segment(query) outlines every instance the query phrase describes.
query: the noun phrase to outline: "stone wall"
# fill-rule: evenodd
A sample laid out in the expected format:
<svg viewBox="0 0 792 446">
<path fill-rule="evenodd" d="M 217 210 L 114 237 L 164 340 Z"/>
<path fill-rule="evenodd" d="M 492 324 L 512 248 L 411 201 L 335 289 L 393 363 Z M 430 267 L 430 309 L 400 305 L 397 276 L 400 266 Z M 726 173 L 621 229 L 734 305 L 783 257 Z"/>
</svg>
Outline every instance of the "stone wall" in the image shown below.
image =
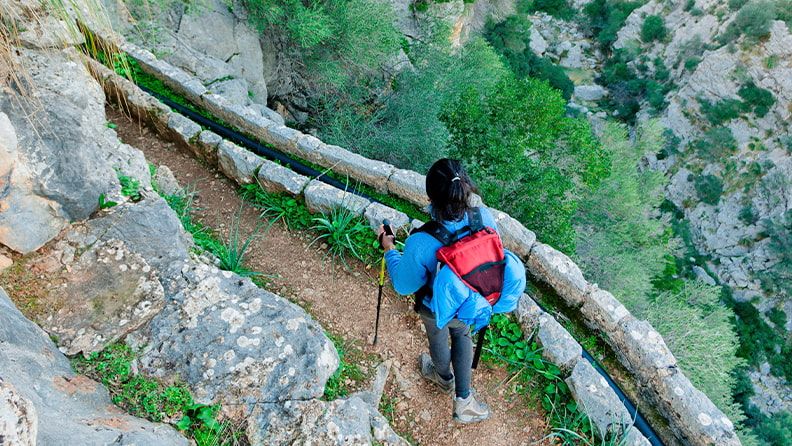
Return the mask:
<svg viewBox="0 0 792 446">
<path fill-rule="evenodd" d="M 740 445 L 731 421 L 701 392 L 694 387 L 677 366 L 676 360 L 657 331 L 647 321 L 639 321 L 612 295 L 587 281 L 577 265 L 561 252 L 536 240 L 535 234 L 506 213 L 491 208 L 496 218 L 506 246 L 522 257 L 530 274 L 551 286 L 570 308 L 579 309 L 587 326 L 600 332 L 616 353 L 619 360 L 633 375 L 643 396 L 654 403 L 681 443 L 698 445 Z M 268 190 L 302 195 L 312 212 L 323 211 L 342 206 L 368 218 L 374 228 L 385 218 L 390 218 L 398 228 L 407 229 L 410 220 L 401 212 L 297 174 L 279 165 L 263 159 L 170 111 L 143 94 L 132 84 L 95 63 L 94 70 L 103 81 L 109 97 L 123 95 L 131 111 L 173 137 L 197 156 L 211 163 L 216 159 L 220 170 L 242 185 L 257 181 Z M 128 43 L 120 43 L 120 47 L 139 63 L 143 69 L 198 106 L 204 108 L 222 120 L 290 155 L 315 163 L 421 207 L 427 204 L 423 175 L 363 157 L 263 117 L 254 111 L 231 103 L 221 96 L 210 92 L 196 79 L 158 59 L 149 52 Z M 589 363 L 582 359 L 580 345 L 549 315 L 540 310 L 528 296 L 522 302 L 518 314 L 527 334 L 536 329 L 546 358 L 565 370 L 574 396 L 600 428 L 612 428 L 613 421 L 626 420 L 626 409 Z M 634 431 L 635 444 L 641 444 L 638 433 Z"/>
</svg>

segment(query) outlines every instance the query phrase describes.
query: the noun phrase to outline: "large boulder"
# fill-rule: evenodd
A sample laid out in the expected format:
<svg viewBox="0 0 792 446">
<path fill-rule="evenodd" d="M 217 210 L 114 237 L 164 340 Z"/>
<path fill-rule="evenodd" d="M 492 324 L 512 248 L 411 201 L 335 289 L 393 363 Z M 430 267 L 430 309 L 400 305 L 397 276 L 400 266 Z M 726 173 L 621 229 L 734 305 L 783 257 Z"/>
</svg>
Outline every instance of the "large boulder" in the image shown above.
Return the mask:
<svg viewBox="0 0 792 446">
<path fill-rule="evenodd" d="M 146 421 L 127 415 L 113 406 L 107 390 L 98 383 L 73 373 L 68 360 L 56 347 L 45 332 L 23 316 L 13 304 L 4 290 L 0 289 L 0 407 L 0 439 L 8 439 L 11 444 L 68 445 L 140 445 L 149 444 L 188 445 L 189 441 L 171 427 Z M 9 429 L 14 432 L 7 437 Z"/>
</svg>

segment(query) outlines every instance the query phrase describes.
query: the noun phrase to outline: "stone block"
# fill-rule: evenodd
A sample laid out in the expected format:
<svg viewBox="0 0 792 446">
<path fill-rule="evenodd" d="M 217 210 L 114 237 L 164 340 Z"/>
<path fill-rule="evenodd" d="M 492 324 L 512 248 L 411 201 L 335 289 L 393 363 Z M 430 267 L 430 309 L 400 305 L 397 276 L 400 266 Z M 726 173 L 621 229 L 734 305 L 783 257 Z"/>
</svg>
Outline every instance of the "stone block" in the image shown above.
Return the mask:
<svg viewBox="0 0 792 446">
<path fill-rule="evenodd" d="M 160 165 L 157 169 L 152 182 L 156 184 L 160 193 L 164 195 L 176 195 L 181 193 L 182 189 L 172 171 L 165 165 Z"/>
<path fill-rule="evenodd" d="M 646 383 L 651 383 L 657 379 L 677 372 L 677 361 L 666 345 L 660 334 L 653 328 L 649 322 L 638 320 L 631 315 L 623 317 L 615 330 L 609 333 L 615 352 L 625 366 Z"/>
<path fill-rule="evenodd" d="M 610 387 L 604 377 L 587 361 L 581 358 L 575 365 L 570 376 L 565 381 L 569 387 L 573 398 L 587 415 L 602 436 L 606 436 L 609 433 L 625 433 L 632 425 L 633 415 L 629 413 L 617 395 Z"/>
<path fill-rule="evenodd" d="M 356 215 L 363 215 L 364 211 L 369 205 L 371 201 L 317 180 L 312 180 L 304 190 L 304 194 L 307 206 L 311 212 L 328 213 L 338 208 L 343 208 L 352 212 Z"/>
<path fill-rule="evenodd" d="M 523 259 L 527 259 L 530 255 L 531 249 L 536 241 L 536 237 L 535 233 L 529 230 L 518 221 L 507 214 L 494 208 L 488 208 L 496 222 L 505 247 L 513 252 Z"/>
<path fill-rule="evenodd" d="M 294 150 L 293 154 L 299 157 L 315 163 L 320 162 L 319 149 L 325 144 L 318 138 L 309 134 L 302 134 L 298 136 L 293 148 Z"/>
<path fill-rule="evenodd" d="M 396 169 L 388 180 L 387 189 L 389 193 L 394 194 L 415 204 L 420 207 L 428 206 L 429 200 L 425 190 L 425 176 L 409 170 L 400 169 Z"/>
<path fill-rule="evenodd" d="M 539 325 L 540 317 L 546 314 L 528 294 L 523 294 L 515 311 L 515 314 L 523 329 L 523 332 L 528 338 L 535 332 Z"/>
<path fill-rule="evenodd" d="M 566 329 L 550 315 L 545 313 L 539 316 L 539 328 L 537 334 L 537 340 L 542 347 L 542 354 L 543 358 L 558 366 L 563 371 L 568 373 L 582 356 L 582 348 Z"/>
<path fill-rule="evenodd" d="M 168 128 L 177 142 L 188 148 L 192 145 L 192 143 L 201 131 L 201 127 L 190 119 L 176 112 L 172 112 L 168 118 Z"/>
<path fill-rule="evenodd" d="M 288 168 L 268 160 L 264 160 L 258 172 L 258 182 L 261 187 L 268 192 L 281 193 L 286 193 L 296 196 L 302 193 L 310 179 L 293 171 Z"/>
<path fill-rule="evenodd" d="M 409 230 L 409 225 L 410 221 L 408 216 L 404 213 L 380 203 L 371 203 L 365 210 L 364 215 L 368 220 L 372 229 L 377 230 L 382 223 L 384 219 L 390 220 L 391 226 L 395 234 L 403 231 L 406 232 Z"/>
<path fill-rule="evenodd" d="M 593 287 L 586 296 L 581 312 L 584 316 L 586 325 L 593 329 L 598 330 L 604 333 L 613 333 L 617 328 L 618 323 L 625 317 L 631 313 L 610 293 L 597 287 Z"/>
<path fill-rule="evenodd" d="M 677 372 L 658 380 L 658 395 L 659 411 L 669 420 L 671 428 L 679 439 L 685 444 L 700 446 L 711 445 L 737 446 L 741 444 L 735 432 L 733 423 L 701 392 L 695 388 L 681 372 Z"/>
<path fill-rule="evenodd" d="M 227 176 L 241 185 L 253 183 L 255 170 L 262 165 L 264 160 L 253 153 L 228 141 L 223 140 L 218 147 L 218 162 L 220 170 Z"/>
<path fill-rule="evenodd" d="M 302 136 L 302 132 L 283 125 L 275 125 L 272 122 L 267 128 L 262 129 L 263 133 L 262 135 L 265 142 L 272 145 L 279 150 L 288 153 L 294 153 L 296 143 L 299 137 Z"/>
<path fill-rule="evenodd" d="M 633 425 L 629 430 L 626 436 L 623 441 L 622 446 L 651 446 L 651 444 L 647 438 L 636 428 Z"/>
<path fill-rule="evenodd" d="M 569 305 L 574 308 L 582 305 L 589 287 L 578 266 L 566 255 L 547 245 L 537 242 L 533 246 L 526 262 L 527 269 L 535 277 L 552 286 L 558 295 Z"/>
<path fill-rule="evenodd" d="M 207 161 L 210 165 L 217 166 L 218 162 L 218 147 L 223 140 L 220 136 L 213 132 L 208 130 L 204 130 L 200 134 L 197 140 L 191 146 L 193 152 L 197 157 Z"/>
<path fill-rule="evenodd" d="M 328 168 L 331 168 L 334 172 L 346 175 L 353 179 L 375 188 L 379 192 L 387 192 L 388 179 L 394 171 L 395 167 L 387 163 L 370 159 L 349 151 L 339 146 L 324 144 L 318 149 L 318 155 L 321 159 L 320 164 Z"/>
</svg>

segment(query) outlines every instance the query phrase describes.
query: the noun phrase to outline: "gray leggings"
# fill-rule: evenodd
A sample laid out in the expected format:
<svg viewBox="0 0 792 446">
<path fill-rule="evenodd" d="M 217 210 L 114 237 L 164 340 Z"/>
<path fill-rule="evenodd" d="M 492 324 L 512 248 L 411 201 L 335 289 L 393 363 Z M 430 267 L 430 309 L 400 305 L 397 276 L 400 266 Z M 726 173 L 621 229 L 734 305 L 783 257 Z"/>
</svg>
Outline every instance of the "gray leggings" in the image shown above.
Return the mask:
<svg viewBox="0 0 792 446">
<path fill-rule="evenodd" d="M 425 312 L 419 312 L 426 329 L 429 345 L 430 354 L 436 371 L 442 376 L 455 376 L 455 395 L 460 398 L 466 398 L 470 395 L 472 373 L 473 343 L 469 327 L 456 318 L 450 321 L 447 326 L 442 329 L 437 328 L 436 321 L 433 314 Z M 450 333 L 451 343 L 450 350 L 448 343 Z M 451 364 L 453 364 L 453 375 L 451 369 Z"/>
</svg>

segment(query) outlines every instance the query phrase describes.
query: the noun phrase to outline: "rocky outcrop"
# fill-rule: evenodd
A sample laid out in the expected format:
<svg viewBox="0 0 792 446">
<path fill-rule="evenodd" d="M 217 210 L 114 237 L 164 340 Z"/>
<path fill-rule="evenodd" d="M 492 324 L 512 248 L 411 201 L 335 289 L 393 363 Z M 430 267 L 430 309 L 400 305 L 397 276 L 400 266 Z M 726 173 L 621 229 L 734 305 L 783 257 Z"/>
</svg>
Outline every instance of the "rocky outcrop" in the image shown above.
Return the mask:
<svg viewBox="0 0 792 446">
<path fill-rule="evenodd" d="M 44 331 L 28 320 L 18 311 L 4 291 L 0 289 L 0 378 L 0 439 L 9 444 L 67 445 L 82 444 L 100 445 L 115 444 L 122 445 L 163 444 L 188 446 L 189 441 L 171 427 L 142 420 L 125 414 L 113 406 L 108 393 L 100 384 L 82 376 L 74 375 L 68 360 L 56 347 Z"/>
</svg>

